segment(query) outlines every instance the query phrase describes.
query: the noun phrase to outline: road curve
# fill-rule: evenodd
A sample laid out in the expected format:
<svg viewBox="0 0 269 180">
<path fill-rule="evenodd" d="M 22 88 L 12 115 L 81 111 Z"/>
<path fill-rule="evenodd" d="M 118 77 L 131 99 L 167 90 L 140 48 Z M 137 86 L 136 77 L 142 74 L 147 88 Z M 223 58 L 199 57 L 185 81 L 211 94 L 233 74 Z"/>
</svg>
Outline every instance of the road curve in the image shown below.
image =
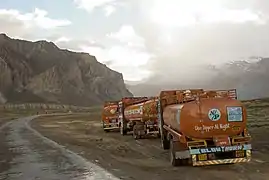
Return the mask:
<svg viewBox="0 0 269 180">
<path fill-rule="evenodd" d="M 5 139 L 10 151 L 16 152 L 17 155 L 12 160 L 11 168 L 6 172 L 2 172 L 0 175 L 0 179 L 17 180 L 29 180 L 33 179 L 66 180 L 70 179 L 83 180 L 119 180 L 117 178 L 102 168 L 92 163 L 75 153 L 67 149 L 63 146 L 45 137 L 35 130 L 29 125 L 29 122 L 39 116 L 30 116 L 32 117 L 21 118 L 7 123 L 0 127 L 0 131 L 5 131 Z"/>
</svg>

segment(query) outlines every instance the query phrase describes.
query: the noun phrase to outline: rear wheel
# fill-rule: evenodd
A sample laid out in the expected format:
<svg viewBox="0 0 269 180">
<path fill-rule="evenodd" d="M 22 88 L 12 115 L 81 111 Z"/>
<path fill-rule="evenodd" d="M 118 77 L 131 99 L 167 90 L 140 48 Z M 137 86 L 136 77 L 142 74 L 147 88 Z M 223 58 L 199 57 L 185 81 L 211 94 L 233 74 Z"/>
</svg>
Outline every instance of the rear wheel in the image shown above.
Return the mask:
<svg viewBox="0 0 269 180">
<path fill-rule="evenodd" d="M 170 163 L 174 166 L 180 166 L 182 163 L 181 164 L 182 160 L 181 159 L 177 159 L 175 155 L 175 150 L 173 140 L 174 139 L 170 138 L 170 153 L 169 151 L 170 157 Z"/>
<path fill-rule="evenodd" d="M 170 143 L 168 139 L 167 138 L 167 134 L 164 129 L 162 130 L 158 130 L 161 132 L 159 133 L 161 137 L 161 145 L 164 150 L 168 150 L 170 147 Z"/>
<path fill-rule="evenodd" d="M 133 137 L 135 140 L 139 139 L 139 136 L 137 132 L 136 125 L 134 125 L 133 128 Z"/>
<path fill-rule="evenodd" d="M 133 126 L 133 135 L 134 139 L 140 139 L 144 138 L 144 137 L 146 134 L 145 130 L 143 129 L 145 129 L 144 124 L 143 124 L 139 122 L 137 123 Z"/>
<path fill-rule="evenodd" d="M 102 122 L 103 126 L 103 130 L 106 132 L 110 132 L 109 131 L 108 129 L 105 129 L 105 125 L 103 120 Z"/>
</svg>

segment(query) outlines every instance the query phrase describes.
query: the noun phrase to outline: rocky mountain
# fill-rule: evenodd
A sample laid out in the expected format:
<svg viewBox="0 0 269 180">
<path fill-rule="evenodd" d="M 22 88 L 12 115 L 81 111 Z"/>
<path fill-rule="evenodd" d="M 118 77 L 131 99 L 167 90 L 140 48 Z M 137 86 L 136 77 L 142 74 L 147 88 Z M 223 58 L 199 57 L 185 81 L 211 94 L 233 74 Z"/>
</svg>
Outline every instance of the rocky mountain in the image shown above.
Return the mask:
<svg viewBox="0 0 269 180">
<path fill-rule="evenodd" d="M 22 40 L 12 39 L 4 34 L 0 34 L 0 103 L 4 103 L 11 102 L 11 103 L 26 102 L 59 103 L 85 106 L 99 104 L 106 100 L 115 100 L 125 96 L 133 96 L 126 88 L 124 83 L 122 74 L 110 69 L 105 65 L 98 62 L 94 56 L 84 53 L 78 53 L 60 49 L 52 42 L 42 41 L 33 42 Z"/>
<path fill-rule="evenodd" d="M 149 96 L 156 95 L 163 89 L 195 88 L 216 89 L 221 89 L 236 88 L 240 99 L 251 99 L 265 97 L 269 97 L 269 58 L 258 58 L 260 59 L 252 62 L 246 61 L 234 61 L 217 67 L 215 66 L 209 66 L 201 67 L 203 71 L 200 76 L 198 76 L 196 80 L 188 83 L 181 83 L 180 80 L 176 82 L 162 83 L 158 84 L 158 82 L 151 80 L 151 82 L 155 82 L 155 84 L 151 84 L 149 81 L 145 83 L 141 84 L 133 85 L 128 85 L 128 87 L 133 94 L 139 96 Z M 205 72 L 208 72 L 209 75 L 204 76 Z"/>
</svg>

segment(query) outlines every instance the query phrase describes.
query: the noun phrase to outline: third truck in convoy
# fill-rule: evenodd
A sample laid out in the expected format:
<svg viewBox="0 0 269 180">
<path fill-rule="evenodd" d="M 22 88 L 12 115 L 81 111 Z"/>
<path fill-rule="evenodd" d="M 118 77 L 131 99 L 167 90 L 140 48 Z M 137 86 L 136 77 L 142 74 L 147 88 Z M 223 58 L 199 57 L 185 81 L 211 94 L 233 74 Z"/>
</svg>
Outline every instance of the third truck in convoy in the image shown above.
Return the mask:
<svg viewBox="0 0 269 180">
<path fill-rule="evenodd" d="M 108 131 L 114 130 L 119 128 L 118 115 L 118 107 L 119 101 L 108 101 L 104 103 L 102 114 L 102 120 L 103 128 L 105 132 L 110 132 Z"/>
</svg>

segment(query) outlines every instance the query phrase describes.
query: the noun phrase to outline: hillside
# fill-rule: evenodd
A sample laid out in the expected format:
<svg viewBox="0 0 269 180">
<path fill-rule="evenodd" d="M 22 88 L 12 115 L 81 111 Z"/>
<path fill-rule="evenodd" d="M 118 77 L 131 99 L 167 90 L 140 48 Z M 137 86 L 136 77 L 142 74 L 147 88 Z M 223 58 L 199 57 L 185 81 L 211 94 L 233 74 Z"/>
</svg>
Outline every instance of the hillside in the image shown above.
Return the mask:
<svg viewBox="0 0 269 180">
<path fill-rule="evenodd" d="M 188 88 L 195 88 L 218 89 L 237 88 L 239 97 L 241 99 L 251 99 L 265 97 L 269 97 L 269 86 L 268 82 L 269 76 L 269 58 L 262 58 L 258 61 L 253 62 L 243 61 L 236 61 L 228 63 L 218 67 L 214 66 L 208 66 L 202 67 L 203 71 L 200 76 L 197 76 L 197 79 L 188 83 L 184 82 L 184 83 L 180 80 L 180 76 L 175 76 L 178 77 L 178 81 L 170 82 L 158 82 L 158 79 L 153 77 L 147 82 L 142 84 L 132 85 L 127 84 L 129 89 L 134 95 L 143 96 L 154 95 L 158 94 L 160 90 L 165 89 Z"/>
<path fill-rule="evenodd" d="M 28 102 L 33 103 L 37 102 L 48 103 L 59 103 L 83 106 L 96 104 L 100 104 L 105 100 L 115 100 L 124 96 L 133 96 L 126 88 L 124 83 L 122 74 L 112 70 L 97 61 L 95 57 L 85 53 L 77 53 L 66 50 L 59 49 L 56 45 L 51 42 L 41 41 L 34 42 L 12 39 L 4 34 L 0 34 L 0 103 L 17 103 Z"/>
</svg>

